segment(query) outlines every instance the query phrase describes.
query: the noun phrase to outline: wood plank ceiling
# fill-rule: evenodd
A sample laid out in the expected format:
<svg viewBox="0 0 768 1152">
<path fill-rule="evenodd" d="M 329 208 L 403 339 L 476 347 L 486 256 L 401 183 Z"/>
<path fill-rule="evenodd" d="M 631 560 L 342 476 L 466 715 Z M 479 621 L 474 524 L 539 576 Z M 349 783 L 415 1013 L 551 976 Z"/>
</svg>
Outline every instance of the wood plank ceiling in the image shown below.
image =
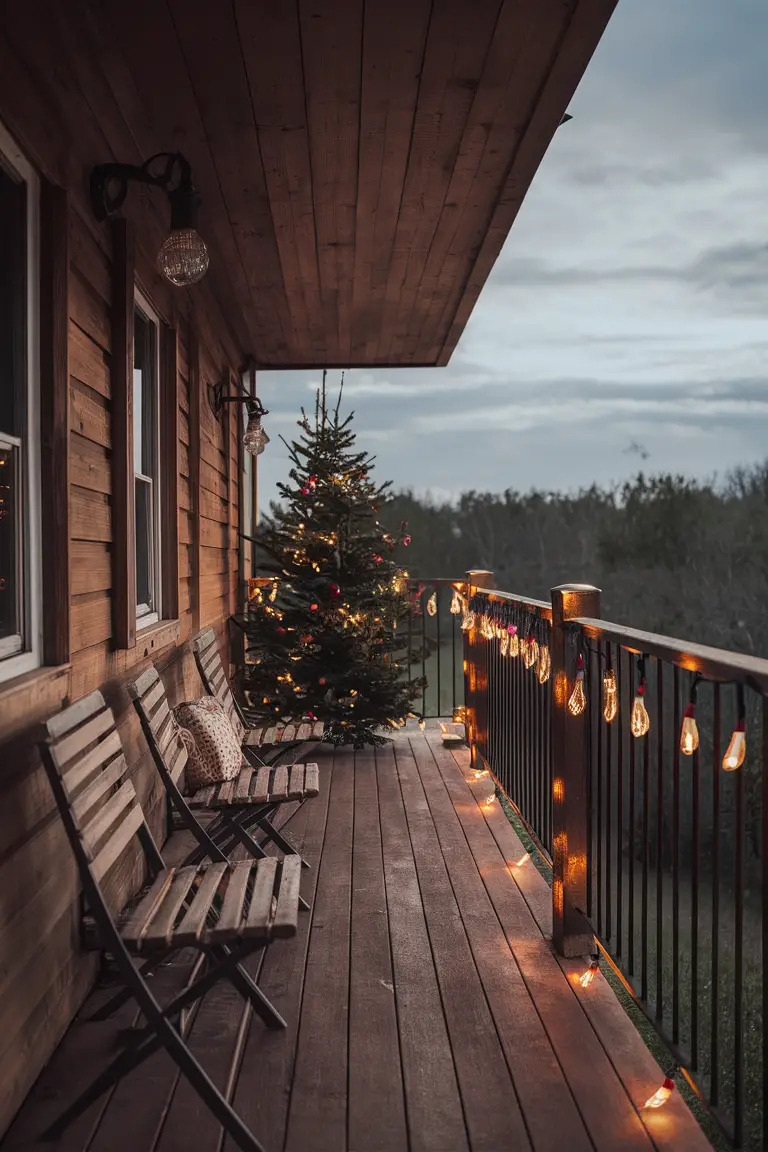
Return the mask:
<svg viewBox="0 0 768 1152">
<path fill-rule="evenodd" d="M 431 365 L 447 363 L 557 126 L 603 32 L 616 0 L 158 0 L 90 0 L 93 15 L 112 30 L 108 74 L 125 116 L 128 87 L 143 107 L 131 129 L 141 148 L 180 148 L 190 161 L 204 199 L 200 229 L 211 245 L 213 281 L 264 368 L 315 365 Z"/>
</svg>

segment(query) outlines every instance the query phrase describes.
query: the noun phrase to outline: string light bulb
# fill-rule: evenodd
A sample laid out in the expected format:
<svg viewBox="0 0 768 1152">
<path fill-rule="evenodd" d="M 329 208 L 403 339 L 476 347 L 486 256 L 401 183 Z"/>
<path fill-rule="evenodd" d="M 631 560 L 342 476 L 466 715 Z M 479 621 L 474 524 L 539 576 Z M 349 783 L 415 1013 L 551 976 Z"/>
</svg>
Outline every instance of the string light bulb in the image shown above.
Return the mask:
<svg viewBox="0 0 768 1152">
<path fill-rule="evenodd" d="M 633 704 L 630 724 L 632 735 L 636 738 L 641 738 L 647 734 L 650 728 L 650 718 L 645 703 L 646 680 L 644 673 L 644 657 L 639 659 L 640 673 L 640 680 Z"/>
<path fill-rule="evenodd" d="M 599 970 L 599 957 L 593 956 L 588 967 L 579 979 L 580 986 L 587 989 L 592 983 Z"/>
<path fill-rule="evenodd" d="M 431 616 L 435 616 L 438 610 L 437 603 L 437 593 L 435 589 L 426 603 L 427 613 Z"/>
<path fill-rule="evenodd" d="M 529 636 L 524 638 L 522 650 L 522 658 L 525 669 L 531 669 L 538 658 L 538 644 L 534 637 Z"/>
<path fill-rule="evenodd" d="M 699 735 L 695 717 L 696 699 L 696 693 L 699 675 L 695 675 L 692 684 L 689 702 L 684 711 L 681 728 L 680 739 L 680 750 L 683 755 L 692 756 L 699 746 Z"/>
<path fill-rule="evenodd" d="M 454 589 L 450 605 L 450 610 L 451 614 L 456 615 L 460 614 L 462 607 L 462 600 L 457 590 Z"/>
<path fill-rule="evenodd" d="M 603 679 L 603 716 L 606 723 L 610 723 L 616 718 L 618 711 L 618 691 L 615 670 L 611 667 L 605 671 Z"/>
<path fill-rule="evenodd" d="M 509 658 L 517 658 L 520 652 L 520 642 L 516 631 L 510 635 L 508 654 Z"/>
<path fill-rule="evenodd" d="M 549 680 L 551 672 L 551 656 L 549 648 L 546 644 L 542 644 L 539 649 L 539 656 L 537 670 L 537 676 L 540 684 L 544 684 Z"/>
<path fill-rule="evenodd" d="M 743 764 L 746 754 L 746 715 L 743 685 L 737 685 L 738 712 L 737 719 L 729 744 L 722 761 L 722 768 L 726 771 L 735 771 Z"/>
<path fill-rule="evenodd" d="M 496 801 L 496 796 L 495 791 L 490 793 L 485 797 L 484 804 L 485 808 L 491 808 Z"/>
<path fill-rule="evenodd" d="M 500 639 L 500 644 L 499 649 L 501 658 L 507 656 L 509 649 L 510 638 L 508 633 L 503 633 Z"/>
<path fill-rule="evenodd" d="M 584 667 L 583 654 L 579 653 L 577 661 L 577 667 L 576 678 L 573 689 L 568 701 L 568 709 L 573 716 L 577 716 L 584 712 L 587 702 L 584 681 Z"/>
<path fill-rule="evenodd" d="M 461 630 L 467 632 L 472 630 L 475 626 L 475 614 L 471 611 L 467 611 L 462 619 Z"/>
<path fill-rule="evenodd" d="M 643 1110 L 650 1109 L 657 1109 L 663 1106 L 670 1098 L 674 1089 L 674 1082 L 671 1077 L 666 1076 L 661 1086 L 648 1098 L 643 1106 Z"/>
</svg>

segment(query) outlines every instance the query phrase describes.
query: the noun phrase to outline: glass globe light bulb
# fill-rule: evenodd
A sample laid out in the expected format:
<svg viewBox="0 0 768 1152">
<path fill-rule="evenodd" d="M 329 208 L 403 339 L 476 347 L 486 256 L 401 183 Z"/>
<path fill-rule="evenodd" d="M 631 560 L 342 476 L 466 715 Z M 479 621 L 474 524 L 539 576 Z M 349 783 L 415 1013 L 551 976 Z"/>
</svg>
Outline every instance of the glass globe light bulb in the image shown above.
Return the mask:
<svg viewBox="0 0 768 1152">
<path fill-rule="evenodd" d="M 727 771 L 733 771 L 739 768 L 744 762 L 746 751 L 745 720 L 742 718 L 738 720 L 722 762 L 722 768 Z"/>
<path fill-rule="evenodd" d="M 584 712 L 587 704 L 586 694 L 584 684 L 584 674 L 581 670 L 577 675 L 575 684 L 568 702 L 568 708 L 572 715 L 577 716 Z"/>
<path fill-rule="evenodd" d="M 634 699 L 631 717 L 631 729 L 632 735 L 636 738 L 640 738 L 647 734 L 650 728 L 650 718 L 644 702 L 644 696 L 642 692 L 638 692 Z"/>
<path fill-rule="evenodd" d="M 605 671 L 603 682 L 603 716 L 606 723 L 612 722 L 615 718 L 618 712 L 618 695 L 617 682 L 615 672 L 611 667 Z"/>
<path fill-rule="evenodd" d="M 549 680 L 551 672 L 551 657 L 548 645 L 540 645 L 539 656 L 537 671 L 539 683 L 543 685 Z"/>
<path fill-rule="evenodd" d="M 188 286 L 202 279 L 209 267 L 209 256 L 206 244 L 194 228 L 179 228 L 171 231 L 159 251 L 157 261 L 159 271 L 171 283 L 180 287 Z"/>
<path fill-rule="evenodd" d="M 685 709 L 681 727 L 680 744 L 680 751 L 685 755 L 691 756 L 699 746 L 699 735 L 696 723 L 694 706 L 691 702 Z"/>
<path fill-rule="evenodd" d="M 270 439 L 268 435 L 262 426 L 261 421 L 261 417 L 257 415 L 249 415 L 248 425 L 243 438 L 244 449 L 252 455 L 260 455 L 264 450 Z"/>
</svg>

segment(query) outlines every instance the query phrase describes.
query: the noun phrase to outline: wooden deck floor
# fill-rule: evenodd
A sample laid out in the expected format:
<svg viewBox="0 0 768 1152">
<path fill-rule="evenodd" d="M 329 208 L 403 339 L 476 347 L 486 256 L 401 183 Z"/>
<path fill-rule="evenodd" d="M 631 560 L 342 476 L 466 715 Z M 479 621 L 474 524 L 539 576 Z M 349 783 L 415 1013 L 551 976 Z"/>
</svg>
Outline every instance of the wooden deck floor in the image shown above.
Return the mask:
<svg viewBox="0 0 768 1152">
<path fill-rule="evenodd" d="M 234 990 L 220 985 L 204 1001 L 192 1023 L 191 1043 L 215 1081 L 230 1090 L 236 1107 L 269 1152 L 500 1152 L 533 1149 L 537 1152 L 704 1150 L 709 1146 L 677 1093 L 663 1111 L 641 1114 L 637 1108 L 660 1083 L 661 1073 L 601 976 L 587 992 L 577 984 L 583 964 L 559 963 L 548 944 L 549 892 L 497 804 L 481 806 L 490 784 L 469 780 L 468 755 L 444 751 L 435 732 L 401 734 L 385 750 L 363 753 L 320 751 L 322 794 L 293 815 L 285 829 L 313 866 L 304 876 L 303 893 L 312 904 L 295 940 L 278 944 L 252 965 L 264 990 L 287 1019 L 288 1032 L 270 1033 L 246 1011 Z M 109 989 L 97 989 L 71 1029 L 1 1146 L 3 1152 L 56 1150 L 66 1152 L 233 1152 L 233 1148 L 164 1053 L 147 1060 L 54 1145 L 40 1141 L 40 1133 L 115 1051 L 116 1034 L 135 1020 L 130 1009 L 102 1024 L 83 1019 Z M 185 977 L 182 960 L 157 974 L 154 989 L 161 999 Z"/>
</svg>

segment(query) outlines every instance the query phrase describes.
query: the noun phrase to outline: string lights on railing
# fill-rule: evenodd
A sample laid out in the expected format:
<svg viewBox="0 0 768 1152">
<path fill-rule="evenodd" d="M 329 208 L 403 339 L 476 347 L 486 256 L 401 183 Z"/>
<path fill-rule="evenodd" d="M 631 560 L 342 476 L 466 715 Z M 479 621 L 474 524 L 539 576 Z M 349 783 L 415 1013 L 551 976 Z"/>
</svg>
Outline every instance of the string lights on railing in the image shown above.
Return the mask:
<svg viewBox="0 0 768 1152">
<path fill-rule="evenodd" d="M 454 588 L 450 605 L 450 610 L 451 614 L 456 615 L 461 614 L 463 606 L 463 601 L 457 589 Z"/>
<path fill-rule="evenodd" d="M 616 675 L 613 667 L 608 667 L 605 671 L 603 677 L 603 717 L 606 723 L 610 723 L 616 718 L 618 711 L 618 689 Z"/>
<path fill-rule="evenodd" d="M 680 752 L 691 757 L 699 747 L 699 735 L 695 715 L 697 689 L 700 677 L 697 673 L 693 678 L 690 693 L 689 702 L 684 711 L 681 728 L 680 739 Z"/>
<path fill-rule="evenodd" d="M 568 700 L 568 709 L 573 716 L 577 716 L 584 712 L 587 702 L 584 679 L 585 679 L 584 663 L 583 654 L 580 652 L 577 659 L 577 666 L 576 677 L 573 689 Z"/>
<path fill-rule="evenodd" d="M 645 1102 L 641 1107 L 641 1110 L 654 1110 L 659 1108 L 666 1104 L 672 1095 L 675 1087 L 674 1080 L 674 1076 L 677 1070 L 676 1066 L 667 1072 L 661 1085 Z"/>
<path fill-rule="evenodd" d="M 592 954 L 589 965 L 580 978 L 579 983 L 583 989 L 589 988 L 599 971 L 599 954 Z"/>
<path fill-rule="evenodd" d="M 539 650 L 539 657 L 537 669 L 537 676 L 540 684 L 544 684 L 549 680 L 551 673 L 551 656 L 549 647 L 545 644 L 541 644 Z"/>
<path fill-rule="evenodd" d="M 435 589 L 427 600 L 426 607 L 428 615 L 435 616 L 438 610 L 437 599 L 437 592 Z"/>
<path fill-rule="evenodd" d="M 647 734 L 650 728 L 650 718 L 645 703 L 646 684 L 645 667 L 645 657 L 641 656 L 638 660 L 639 682 L 632 709 L 631 718 L 631 732 L 634 738 L 641 738 Z"/>
<path fill-rule="evenodd" d="M 743 764 L 746 754 L 746 714 L 744 689 L 742 685 L 737 684 L 737 720 L 729 744 L 722 761 L 722 766 L 725 771 L 733 771 L 739 768 Z"/>
</svg>

